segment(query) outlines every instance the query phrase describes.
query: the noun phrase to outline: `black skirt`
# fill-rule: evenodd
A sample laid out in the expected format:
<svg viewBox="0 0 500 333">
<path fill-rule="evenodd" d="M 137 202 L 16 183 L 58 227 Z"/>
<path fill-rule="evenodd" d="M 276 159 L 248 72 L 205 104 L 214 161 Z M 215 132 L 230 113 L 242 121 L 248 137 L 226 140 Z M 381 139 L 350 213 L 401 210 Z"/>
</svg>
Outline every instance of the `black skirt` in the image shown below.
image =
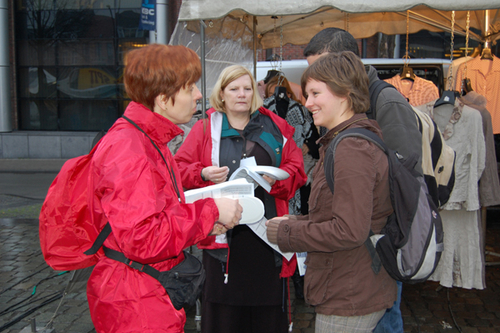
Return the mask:
<svg viewBox="0 0 500 333">
<path fill-rule="evenodd" d="M 241 306 L 282 305 L 284 301 L 284 281 L 279 277 L 281 266 L 277 266 L 275 252 L 250 229 L 245 225 L 234 227 L 232 234 L 229 252 L 229 259 L 227 264 L 214 258 L 204 251 L 203 258 L 203 263 L 206 270 L 207 276 L 203 292 L 203 296 L 205 300 L 216 303 Z M 226 269 L 228 273 L 228 283 L 224 284 Z"/>
<path fill-rule="evenodd" d="M 207 275 L 202 297 L 202 333 L 286 333 L 288 329 L 288 297 L 285 280 L 280 278 L 281 266 L 276 265 L 275 252 L 246 226 L 238 226 L 233 229 L 229 254 L 228 266 L 204 251 L 203 260 Z M 226 268 L 229 274 L 228 283 L 224 284 Z"/>
</svg>

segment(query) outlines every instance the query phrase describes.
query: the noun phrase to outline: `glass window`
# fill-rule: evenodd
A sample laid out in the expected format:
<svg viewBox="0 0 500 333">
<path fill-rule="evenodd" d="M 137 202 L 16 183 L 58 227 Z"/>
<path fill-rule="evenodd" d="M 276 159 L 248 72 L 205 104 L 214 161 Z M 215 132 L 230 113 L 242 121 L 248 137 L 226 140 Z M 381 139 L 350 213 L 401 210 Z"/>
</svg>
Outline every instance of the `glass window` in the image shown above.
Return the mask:
<svg viewBox="0 0 500 333">
<path fill-rule="evenodd" d="M 38 10 L 49 10 L 53 9 L 56 5 L 55 1 L 53 0 L 21 0 L 17 2 L 17 3 L 20 8 L 17 9 L 22 10 L 34 11 Z"/>
<path fill-rule="evenodd" d="M 115 66 L 115 57 L 113 43 L 113 39 L 103 40 L 76 39 L 74 40 L 61 40 L 58 44 L 57 52 L 58 60 L 58 65 L 63 66 L 85 66 L 104 65 Z M 102 50 L 104 46 L 105 50 Z"/>
<path fill-rule="evenodd" d="M 148 45 L 149 32 L 138 29 L 139 24 L 141 0 L 17 0 L 16 5 L 16 47 L 18 82 L 19 128 L 26 130 L 75 130 L 90 131 L 107 130 L 123 112 L 129 102 L 123 84 L 123 58 L 128 50 Z"/>
<path fill-rule="evenodd" d="M 19 40 L 17 44 L 18 51 L 17 54 L 18 66 L 54 66 L 56 58 L 55 53 L 56 46 L 54 41 L 44 40 Z"/>
<path fill-rule="evenodd" d="M 56 95 L 57 87 L 56 69 L 47 67 L 26 67 L 24 68 L 19 68 L 18 73 L 18 80 L 19 88 L 18 90 L 20 97 L 55 99 Z"/>
<path fill-rule="evenodd" d="M 21 100 L 20 105 L 20 128 L 27 130 L 58 130 L 57 104 L 55 100 L 39 99 L 34 99 L 32 100 Z"/>
<path fill-rule="evenodd" d="M 60 126 L 60 130 L 81 130 L 85 131 L 108 130 L 116 120 L 123 112 L 117 101 L 102 101 L 91 100 L 87 101 L 60 101 L 60 117 L 59 122 Z"/>
<path fill-rule="evenodd" d="M 60 98 L 73 99 L 111 99 L 118 98 L 119 96 L 118 92 L 123 90 L 123 83 L 120 83 L 118 79 L 120 73 L 113 72 L 112 67 L 93 67 L 75 68 L 72 67 L 68 68 L 60 68 L 60 77 L 58 87 L 58 94 Z"/>
</svg>

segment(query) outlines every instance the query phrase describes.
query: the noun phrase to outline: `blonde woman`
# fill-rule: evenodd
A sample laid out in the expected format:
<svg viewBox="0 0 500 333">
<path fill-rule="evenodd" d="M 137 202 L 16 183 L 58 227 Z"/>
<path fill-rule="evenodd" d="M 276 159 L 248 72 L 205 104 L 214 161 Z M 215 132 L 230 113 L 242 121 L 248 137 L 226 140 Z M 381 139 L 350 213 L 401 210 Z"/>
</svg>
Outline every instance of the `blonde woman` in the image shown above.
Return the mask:
<svg viewBox="0 0 500 333">
<path fill-rule="evenodd" d="M 261 187 L 256 188 L 255 195 L 264 202 L 267 219 L 288 213 L 288 201 L 306 181 L 301 151 L 293 140 L 294 129 L 283 119 L 263 107 L 255 82 L 250 72 L 244 67 L 236 65 L 227 68 L 221 73 L 210 98 L 212 108 L 207 111 L 208 119 L 199 121 L 192 129 L 175 157 L 181 171 L 183 185 L 189 189 L 225 182 L 239 166 L 242 159 L 253 157 L 258 164 L 278 167 L 288 172 L 291 177 L 280 181 L 264 176 L 273 187 L 269 194 Z M 273 332 L 287 332 L 286 296 L 283 279 L 292 275 L 296 266 L 295 258 L 288 262 L 267 245 L 246 226 L 242 225 L 227 233 L 227 237 L 209 237 L 199 243 L 199 247 L 204 249 L 203 261 L 207 274 L 202 300 L 202 332 Z"/>
</svg>

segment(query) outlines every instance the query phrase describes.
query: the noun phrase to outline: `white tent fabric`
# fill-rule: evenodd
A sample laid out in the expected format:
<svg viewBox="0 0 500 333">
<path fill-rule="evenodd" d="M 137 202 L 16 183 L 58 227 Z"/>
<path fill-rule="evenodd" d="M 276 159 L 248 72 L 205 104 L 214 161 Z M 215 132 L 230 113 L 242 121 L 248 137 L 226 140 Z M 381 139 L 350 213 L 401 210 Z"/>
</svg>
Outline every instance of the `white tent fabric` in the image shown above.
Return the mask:
<svg viewBox="0 0 500 333">
<path fill-rule="evenodd" d="M 480 42 L 493 42 L 500 37 L 500 0 L 494 0 L 369 0 L 256 0 L 249 1 L 233 0 L 183 0 L 178 19 L 179 21 L 170 43 L 185 45 L 193 49 L 204 58 L 206 77 L 207 97 L 221 70 L 230 64 L 239 63 L 250 68 L 254 49 L 266 49 L 280 46 L 288 43 L 298 45 L 307 44 L 316 33 L 328 27 L 335 27 L 345 29 L 358 39 L 370 37 L 379 32 L 389 35 L 413 33 L 423 30 L 438 32 L 451 30 L 452 11 L 459 9 L 455 13 L 454 34 L 465 35 L 467 10 L 470 10 L 470 27 L 476 29 L 477 33 L 470 31 L 470 38 Z M 204 22 L 206 53 L 202 56 L 200 48 L 200 21 Z M 489 26 L 485 22 L 485 10 L 489 10 Z M 407 13 L 411 18 L 407 27 Z"/>
<path fill-rule="evenodd" d="M 492 9 L 500 7 L 498 0 L 442 0 L 438 1 L 434 0 L 390 0 L 386 1 L 374 0 L 263 0 L 244 1 L 226 0 L 212 1 L 214 0 L 183 0 L 179 16 L 179 20 L 192 20 L 220 18 L 237 9 L 256 16 L 289 15 L 305 14 L 314 12 L 319 9 L 326 7 L 335 8 L 345 12 L 354 13 L 393 12 L 405 11 L 419 5 L 424 5 L 430 8 L 441 10 L 462 10 L 460 11 Z"/>
<path fill-rule="evenodd" d="M 205 20 L 208 26 L 205 33 L 210 37 L 216 35 L 234 39 L 234 32 L 242 22 L 247 28 L 236 36 L 251 43 L 253 32 L 253 15 L 256 15 L 256 33 L 258 37 L 258 47 L 263 49 L 280 46 L 281 41 L 298 45 L 306 44 L 318 32 L 328 27 L 336 27 L 348 30 L 356 38 L 368 38 L 379 32 L 390 35 L 407 33 L 406 10 L 410 10 L 410 21 L 408 32 L 414 33 L 424 29 L 431 31 L 449 31 L 451 26 L 451 10 L 461 9 L 455 13 L 455 33 L 465 35 L 467 9 L 471 10 L 470 27 L 479 30 L 481 34 L 471 33 L 471 39 L 484 42 L 485 34 L 484 9 L 491 9 L 489 30 L 490 41 L 500 38 L 500 22 L 500 4 L 497 0 L 457 1 L 453 0 L 429 1 L 400 0 L 396 1 L 363 0 L 349 1 L 316 0 L 300 1 L 274 0 L 245 2 L 232 0 L 217 1 L 203 0 L 184 0 L 180 10 L 179 21 L 189 21 L 189 29 L 196 30 L 200 20 Z"/>
</svg>

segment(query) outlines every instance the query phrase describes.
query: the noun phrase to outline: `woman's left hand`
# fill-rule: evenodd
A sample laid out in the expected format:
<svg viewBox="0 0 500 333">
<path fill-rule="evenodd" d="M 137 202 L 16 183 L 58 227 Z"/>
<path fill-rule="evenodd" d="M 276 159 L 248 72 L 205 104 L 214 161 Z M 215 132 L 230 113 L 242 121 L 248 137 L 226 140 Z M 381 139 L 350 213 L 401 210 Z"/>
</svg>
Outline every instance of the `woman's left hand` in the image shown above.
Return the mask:
<svg viewBox="0 0 500 333">
<path fill-rule="evenodd" d="M 214 166 L 210 166 L 202 169 L 202 174 L 205 179 L 211 181 L 216 184 L 221 183 L 226 181 L 229 172 L 229 168 L 226 166 L 220 167 Z"/>
<path fill-rule="evenodd" d="M 266 223 L 267 229 L 267 236 L 268 240 L 272 243 L 277 244 L 278 238 L 278 232 L 279 226 L 282 221 L 288 220 L 288 218 L 286 217 L 278 217 L 267 221 Z"/>
<path fill-rule="evenodd" d="M 262 175 L 262 176 L 272 187 L 275 184 L 276 180 L 277 179 L 274 179 L 266 175 Z"/>
</svg>

